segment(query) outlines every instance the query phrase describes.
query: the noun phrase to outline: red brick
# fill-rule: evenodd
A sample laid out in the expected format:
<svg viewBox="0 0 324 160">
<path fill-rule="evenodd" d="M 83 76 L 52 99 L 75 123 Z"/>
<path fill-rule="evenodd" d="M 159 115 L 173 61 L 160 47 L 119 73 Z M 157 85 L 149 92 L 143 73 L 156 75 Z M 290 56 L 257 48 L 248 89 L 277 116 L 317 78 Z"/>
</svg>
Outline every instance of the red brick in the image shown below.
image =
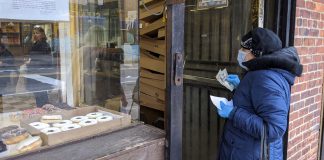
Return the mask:
<svg viewBox="0 0 324 160">
<path fill-rule="evenodd" d="M 304 109 L 300 109 L 299 112 L 299 117 L 302 117 L 309 113 L 308 110 L 308 108 L 302 108 Z M 303 118 L 299 119 L 296 121 L 294 122 L 296 123 L 295 126 L 299 126 L 303 123 L 303 119 L 301 119 Z"/>
<path fill-rule="evenodd" d="M 296 103 L 292 106 L 291 111 L 296 111 L 302 108 L 303 106 L 304 108 L 304 103 L 306 102 L 302 101 Z"/>
<path fill-rule="evenodd" d="M 297 152 L 298 153 L 294 152 L 296 153 L 292 156 L 289 156 L 288 160 L 298 160 L 301 156 L 301 154 L 302 156 L 301 151 Z"/>
<path fill-rule="evenodd" d="M 311 98 L 309 98 L 305 101 L 305 106 L 310 106 L 311 104 L 314 104 L 314 97 Z M 308 108 L 307 108 L 308 109 Z M 307 111 L 308 111 L 308 110 Z"/>
<path fill-rule="evenodd" d="M 303 0 L 297 0 L 296 3 L 296 7 L 299 7 L 304 8 L 305 6 L 305 1 Z"/>
<path fill-rule="evenodd" d="M 315 3 L 313 2 L 308 1 L 307 3 L 306 1 L 306 8 L 312 10 L 316 9 L 315 8 Z"/>
<path fill-rule="evenodd" d="M 318 47 L 310 47 L 309 50 L 309 54 L 316 54 L 317 48 Z M 311 39 L 314 40 L 314 46 L 315 44 L 315 39 Z M 314 62 L 314 61 L 313 60 L 313 62 Z"/>
<path fill-rule="evenodd" d="M 317 64 L 309 64 L 308 67 L 308 72 L 310 72 L 314 71 L 318 69 L 317 66 Z"/>
<path fill-rule="evenodd" d="M 310 18 L 310 13 L 311 15 L 310 11 L 306 10 L 300 10 L 301 17 L 304 18 Z"/>
<path fill-rule="evenodd" d="M 320 29 L 324 28 L 324 22 L 319 22 L 318 25 L 319 30 Z"/>
<path fill-rule="evenodd" d="M 324 37 L 324 30 L 321 30 L 320 33 L 320 37 Z"/>
<path fill-rule="evenodd" d="M 317 110 L 317 104 L 313 104 L 309 107 L 309 111 L 310 113 L 316 110 Z M 312 117 L 316 116 L 314 115 L 314 114 L 310 116 Z"/>
<path fill-rule="evenodd" d="M 320 31 L 316 29 L 310 29 L 310 36 L 317 37 L 319 36 Z M 312 45 L 315 45 L 315 41 L 314 44 Z"/>
<path fill-rule="evenodd" d="M 316 46 L 318 46 L 322 45 L 322 40 L 320 39 L 316 39 L 316 43 L 315 41 Z"/>
<path fill-rule="evenodd" d="M 307 122 L 313 118 L 313 114 L 307 114 L 303 119 L 304 123 Z"/>
<path fill-rule="evenodd" d="M 310 147 L 307 147 L 302 150 L 302 154 L 305 155 L 310 149 Z"/>
<path fill-rule="evenodd" d="M 311 12 L 311 18 L 316 20 L 320 20 L 321 18 L 321 14 L 317 12 Z"/>
<path fill-rule="evenodd" d="M 298 112 L 294 112 L 290 114 L 289 119 L 292 121 L 298 118 Z"/>
<path fill-rule="evenodd" d="M 317 53 L 324 53 L 324 46 L 320 47 L 317 47 Z M 324 30 L 323 33 L 324 35 Z"/>
<path fill-rule="evenodd" d="M 300 94 L 296 94 L 291 97 L 291 102 L 296 102 L 300 100 L 301 98 Z"/>
<path fill-rule="evenodd" d="M 313 38 L 305 38 L 304 43 L 304 45 L 309 46 L 314 46 L 315 44 L 315 39 Z M 309 35 L 310 35 L 314 36 L 312 34 L 312 30 L 310 29 L 308 29 L 309 33 Z"/>
<path fill-rule="evenodd" d="M 306 47 L 298 47 L 297 49 L 299 54 L 307 54 L 308 52 L 308 48 Z"/>
<path fill-rule="evenodd" d="M 299 38 L 295 38 L 294 42 L 294 46 L 302 46 L 303 44 L 303 39 Z"/>
<path fill-rule="evenodd" d="M 315 3 L 315 7 L 314 11 L 319 12 L 324 12 L 324 3 Z"/>
<path fill-rule="evenodd" d="M 324 0 L 311 0 L 314 2 L 324 3 Z"/>
</svg>

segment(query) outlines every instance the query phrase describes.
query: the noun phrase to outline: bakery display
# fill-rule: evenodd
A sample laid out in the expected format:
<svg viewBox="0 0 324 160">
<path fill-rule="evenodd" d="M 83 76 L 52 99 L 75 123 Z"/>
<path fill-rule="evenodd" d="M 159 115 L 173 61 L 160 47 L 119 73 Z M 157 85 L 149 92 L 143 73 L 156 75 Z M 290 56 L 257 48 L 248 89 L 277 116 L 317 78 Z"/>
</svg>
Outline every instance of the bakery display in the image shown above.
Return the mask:
<svg viewBox="0 0 324 160">
<path fill-rule="evenodd" d="M 44 134 L 48 134 L 47 135 L 56 133 L 61 132 L 61 129 L 56 127 L 48 127 L 50 128 L 46 128 L 40 131 L 43 132 Z"/>
<path fill-rule="evenodd" d="M 79 123 L 80 126 L 86 126 L 93 125 L 97 124 L 97 120 L 95 119 L 88 119 L 84 120 L 80 122 Z"/>
<path fill-rule="evenodd" d="M 77 124 L 68 124 L 64 126 L 60 129 L 63 131 L 66 131 L 74 129 L 80 128 L 81 126 Z"/>
<path fill-rule="evenodd" d="M 12 130 L 19 128 L 17 125 L 11 125 L 0 129 L 0 136 L 5 133 Z"/>
<path fill-rule="evenodd" d="M 93 112 L 86 115 L 86 116 L 91 119 L 95 119 L 103 115 L 103 113 L 97 112 Z"/>
<path fill-rule="evenodd" d="M 55 123 L 54 122 L 53 127 L 57 127 L 60 128 L 69 124 L 70 124 L 74 123 L 70 120 L 63 120 L 60 122 Z"/>
<path fill-rule="evenodd" d="M 96 118 L 97 121 L 100 122 L 105 122 L 113 120 L 113 117 L 108 115 L 104 115 L 106 116 L 101 116 Z"/>
<path fill-rule="evenodd" d="M 15 144 L 27 138 L 29 135 L 26 129 L 22 128 L 16 128 L 18 129 L 14 129 L 9 131 L 2 134 L 2 139 L 3 143 L 5 143 L 7 145 Z"/>
<path fill-rule="evenodd" d="M 46 123 L 38 122 L 33 122 L 29 124 L 31 126 L 39 130 L 40 130 L 50 127 L 50 125 Z"/>
<path fill-rule="evenodd" d="M 41 107 L 41 108 L 49 112 L 51 112 L 56 111 L 61 109 L 51 104 L 46 104 Z"/>
<path fill-rule="evenodd" d="M 40 136 L 33 136 L 35 137 L 30 137 L 20 142 L 17 146 L 17 151 L 21 153 L 24 152 L 30 151 L 41 147 L 42 143 L 42 138 L 41 140 Z"/>
<path fill-rule="evenodd" d="M 0 142 L 0 154 L 3 152 L 7 151 L 7 148 L 5 144 L 1 141 Z M 1 156 L 0 155 L 0 157 L 1 157 Z"/>
<path fill-rule="evenodd" d="M 78 123 L 84 120 L 88 119 L 88 117 L 86 116 L 77 116 L 75 117 L 71 117 L 73 118 L 69 119 L 75 123 Z"/>
<path fill-rule="evenodd" d="M 63 117 L 62 119 L 62 115 L 44 115 L 42 116 L 40 121 L 44 123 L 56 123 L 62 121 Z"/>
</svg>

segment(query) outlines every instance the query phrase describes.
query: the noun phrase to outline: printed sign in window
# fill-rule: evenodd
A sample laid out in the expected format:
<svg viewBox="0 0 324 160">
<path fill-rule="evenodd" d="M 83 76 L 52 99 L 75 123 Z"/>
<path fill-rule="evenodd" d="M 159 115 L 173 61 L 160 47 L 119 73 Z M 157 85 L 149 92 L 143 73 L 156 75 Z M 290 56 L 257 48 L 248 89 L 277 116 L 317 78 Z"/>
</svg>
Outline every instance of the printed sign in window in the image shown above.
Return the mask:
<svg viewBox="0 0 324 160">
<path fill-rule="evenodd" d="M 24 20 L 36 20 L 57 21 L 69 21 L 69 1 L 67 0 L 0 0 L 0 19 Z"/>
</svg>

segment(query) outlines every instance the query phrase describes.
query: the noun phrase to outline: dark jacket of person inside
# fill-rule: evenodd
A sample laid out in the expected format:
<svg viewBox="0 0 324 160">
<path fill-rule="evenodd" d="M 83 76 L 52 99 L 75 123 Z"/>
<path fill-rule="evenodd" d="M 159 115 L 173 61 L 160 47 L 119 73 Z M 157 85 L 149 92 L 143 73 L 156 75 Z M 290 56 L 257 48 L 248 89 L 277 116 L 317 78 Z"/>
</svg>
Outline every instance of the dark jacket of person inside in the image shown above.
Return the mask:
<svg viewBox="0 0 324 160">
<path fill-rule="evenodd" d="M 5 94 L 11 93 L 12 91 L 11 92 L 8 88 L 7 90 L 7 86 L 10 82 L 11 78 L 11 73 L 16 71 L 17 68 L 15 66 L 15 60 L 13 54 L 8 50 L 4 44 L 0 43 L 0 94 L 1 96 Z"/>
</svg>

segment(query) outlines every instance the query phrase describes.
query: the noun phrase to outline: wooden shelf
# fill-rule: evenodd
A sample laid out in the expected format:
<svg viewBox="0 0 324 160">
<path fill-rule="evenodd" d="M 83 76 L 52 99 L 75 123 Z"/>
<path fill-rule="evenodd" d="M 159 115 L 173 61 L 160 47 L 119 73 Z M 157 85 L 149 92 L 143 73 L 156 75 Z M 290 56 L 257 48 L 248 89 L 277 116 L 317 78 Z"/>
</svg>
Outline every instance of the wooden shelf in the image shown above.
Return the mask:
<svg viewBox="0 0 324 160">
<path fill-rule="evenodd" d="M 165 27 L 165 22 L 163 22 L 163 18 L 161 18 L 151 23 L 146 23 L 141 26 L 144 27 L 140 29 L 140 35 L 143 35 L 148 34 L 154 32 L 158 33 L 158 29 L 163 28 L 161 27 Z"/>
<path fill-rule="evenodd" d="M 151 13 L 159 13 L 164 10 L 165 4 L 165 0 L 144 0 L 147 10 L 141 5 L 139 13 L 139 17 L 140 23 L 142 27 L 139 32 L 140 32 L 140 97 L 141 115 L 145 115 L 142 120 L 146 123 L 153 125 L 164 116 L 166 116 L 165 112 L 165 96 L 166 82 L 165 78 L 166 70 L 166 46 L 165 37 L 166 18 L 164 18 L 165 14 L 157 15 Z"/>
</svg>

